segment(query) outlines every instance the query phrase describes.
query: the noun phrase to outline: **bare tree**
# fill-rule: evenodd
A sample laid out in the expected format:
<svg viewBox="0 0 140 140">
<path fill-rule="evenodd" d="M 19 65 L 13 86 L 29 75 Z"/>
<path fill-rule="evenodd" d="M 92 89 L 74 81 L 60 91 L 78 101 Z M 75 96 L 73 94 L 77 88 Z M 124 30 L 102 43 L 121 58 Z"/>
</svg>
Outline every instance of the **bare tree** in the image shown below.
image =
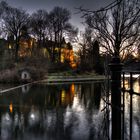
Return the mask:
<svg viewBox="0 0 140 140">
<path fill-rule="evenodd" d="M 32 14 L 30 18 L 30 25 L 32 33 L 37 40 L 38 42 L 38 47 L 41 47 L 42 46 L 44 41 L 45 41 L 47 35 L 47 31 L 48 23 L 47 25 L 48 21 L 48 15 L 47 11 L 43 10 L 38 10 L 38 11 Z"/>
<path fill-rule="evenodd" d="M 120 57 L 127 52 L 125 51 L 128 50 L 133 50 L 132 47 L 134 47 L 139 39 L 140 35 L 140 2 L 137 0 L 117 0 L 117 4 L 114 5 L 109 8 L 104 8 L 100 10 L 96 11 L 88 11 L 80 9 L 83 13 L 84 16 L 86 20 L 86 24 L 92 29 L 93 29 L 95 36 L 98 37 L 100 44 L 103 48 L 102 50 L 106 51 L 107 52 L 112 55 L 114 55 Z"/>
<path fill-rule="evenodd" d="M 47 49 L 50 54 L 50 47 L 47 47 L 45 46 L 48 45 L 47 39 L 48 40 L 49 29 L 48 26 L 48 12 L 45 10 L 39 9 L 41 10 L 38 10 L 31 15 L 30 18 L 30 30 L 32 35 L 33 35 L 37 42 L 36 43 L 37 47 L 36 45 L 36 49 L 34 46 L 34 54 L 37 54 L 39 58 L 41 56 L 42 58 L 42 49 L 40 49 L 46 47 Z"/>
<path fill-rule="evenodd" d="M 69 11 L 67 9 L 59 7 L 56 7 L 50 12 L 49 17 L 49 24 L 51 31 L 52 35 L 52 39 L 55 43 L 52 50 L 52 55 L 53 55 L 52 57 L 54 62 L 55 56 L 55 48 L 57 47 L 59 51 L 57 52 L 59 53 L 58 56 L 58 61 L 60 61 L 61 52 L 63 37 L 68 38 L 66 37 L 71 37 L 72 33 L 74 35 L 76 35 L 77 31 L 70 23 L 69 21 L 71 17 L 71 15 Z"/>
<path fill-rule="evenodd" d="M 101 61 L 100 61 L 101 59 L 99 51 L 99 43 L 97 39 L 95 38 L 94 37 L 92 30 L 90 28 L 86 28 L 85 31 L 82 36 L 82 41 L 78 44 L 81 46 L 79 51 L 80 53 L 79 52 L 80 58 L 80 64 L 81 70 L 96 70 L 94 71 L 99 72 L 99 68 L 99 66 L 101 71 L 100 72 L 102 71 L 101 68 Z"/>
<path fill-rule="evenodd" d="M 20 40 L 22 27 L 26 25 L 27 23 L 28 25 L 28 15 L 24 10 L 16 8 L 13 8 L 7 5 L 5 7 L 5 5 L 2 7 L 4 11 L 2 17 L 3 22 L 5 30 L 7 33 L 13 35 L 15 40 L 15 61 L 18 61 L 18 56 L 19 46 L 20 48 L 19 42 Z"/>
<path fill-rule="evenodd" d="M 83 64 L 85 64 L 89 61 L 88 56 L 89 58 L 88 54 L 89 56 L 89 51 L 92 51 L 90 50 L 93 42 L 92 34 L 92 30 L 88 28 L 86 28 L 84 34 L 83 32 L 81 39 L 82 37 L 82 41 L 79 43 L 80 47 L 80 51 L 81 63 Z"/>
<path fill-rule="evenodd" d="M 6 34 L 5 31 L 3 25 L 4 27 L 3 22 L 3 18 L 2 20 L 3 17 L 3 13 L 4 15 L 6 10 L 9 10 L 10 7 L 9 6 L 7 3 L 8 2 L 2 1 L 0 3 L 0 35 L 4 36 L 5 38 Z"/>
<path fill-rule="evenodd" d="M 6 11 L 4 9 L 8 10 L 10 8 L 8 4 L 6 3 L 8 2 L 2 1 L 0 3 L 0 17 L 2 17 L 2 14 Z"/>
</svg>

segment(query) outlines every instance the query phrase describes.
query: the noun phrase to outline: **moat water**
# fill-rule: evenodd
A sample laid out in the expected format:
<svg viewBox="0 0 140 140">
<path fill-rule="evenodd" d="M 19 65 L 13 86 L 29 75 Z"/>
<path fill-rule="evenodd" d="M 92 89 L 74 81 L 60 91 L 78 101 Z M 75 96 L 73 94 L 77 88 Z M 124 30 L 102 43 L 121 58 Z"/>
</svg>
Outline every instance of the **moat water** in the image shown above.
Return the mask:
<svg viewBox="0 0 140 140">
<path fill-rule="evenodd" d="M 50 85 L 44 84 L 39 84 L 24 86 L 18 89 L 4 93 L 0 94 L 0 140 L 106 140 L 110 139 L 110 131 L 111 133 L 110 122 L 111 118 L 110 117 L 110 107 L 106 109 L 106 103 L 104 102 L 105 96 L 105 88 L 104 83 L 98 83 L 90 82 L 88 83 L 81 83 L 73 84 L 75 83 L 65 84 L 54 84 Z M 140 139 L 140 96 L 133 95 L 133 109 L 132 138 L 136 140 Z M 124 135 L 124 139 L 129 139 L 130 135 L 130 96 L 127 92 L 125 95 L 125 112 Z M 134 90 L 140 93 L 140 86 L 138 80 L 134 84 Z"/>
</svg>

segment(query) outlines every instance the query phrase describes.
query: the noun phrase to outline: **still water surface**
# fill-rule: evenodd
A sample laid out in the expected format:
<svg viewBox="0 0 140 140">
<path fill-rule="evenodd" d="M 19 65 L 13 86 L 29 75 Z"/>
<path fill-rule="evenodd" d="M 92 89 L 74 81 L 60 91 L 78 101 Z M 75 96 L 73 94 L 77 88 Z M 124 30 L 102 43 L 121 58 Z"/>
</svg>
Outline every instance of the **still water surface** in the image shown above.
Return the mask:
<svg viewBox="0 0 140 140">
<path fill-rule="evenodd" d="M 108 110 L 104 109 L 106 105 L 102 98 L 105 98 L 104 91 L 104 83 L 84 83 L 80 84 L 72 84 L 50 85 L 36 85 L 24 86 L 16 90 L 1 94 L 0 97 L 0 140 L 107 140 L 109 137 L 110 115 L 108 115 Z M 133 117 L 133 138 L 140 139 L 140 96 L 133 96 L 133 106 L 134 110 Z M 126 94 L 125 97 L 126 101 L 125 110 L 125 139 L 129 138 L 129 111 L 130 105 L 129 98 L 129 94 Z"/>
</svg>

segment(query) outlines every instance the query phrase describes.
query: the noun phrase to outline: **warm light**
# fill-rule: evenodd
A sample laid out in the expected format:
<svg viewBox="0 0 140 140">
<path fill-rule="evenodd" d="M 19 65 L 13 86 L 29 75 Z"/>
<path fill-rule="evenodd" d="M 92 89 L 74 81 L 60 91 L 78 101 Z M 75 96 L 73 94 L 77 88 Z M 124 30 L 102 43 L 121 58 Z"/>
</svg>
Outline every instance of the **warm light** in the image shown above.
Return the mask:
<svg viewBox="0 0 140 140">
<path fill-rule="evenodd" d="M 19 43 L 20 43 L 20 47 L 21 46 L 19 51 L 19 55 L 20 57 L 31 56 L 31 50 L 34 44 L 34 42 L 33 38 L 26 39 L 22 38 Z"/>
<path fill-rule="evenodd" d="M 14 104 L 10 103 L 9 108 L 9 109 L 12 114 L 13 110 L 13 105 Z"/>
<path fill-rule="evenodd" d="M 61 100 L 63 104 L 65 101 L 65 97 L 66 97 L 64 88 L 61 93 Z"/>
<path fill-rule="evenodd" d="M 139 93 L 140 91 L 140 84 L 138 80 L 137 79 L 134 83 L 133 87 L 134 91 L 135 92 Z"/>
<path fill-rule="evenodd" d="M 9 49 L 13 48 L 11 47 L 13 46 L 9 45 Z"/>
<path fill-rule="evenodd" d="M 64 49 L 61 49 L 61 62 L 64 63 L 66 59 L 67 60 L 68 60 L 70 65 L 71 65 L 72 68 L 75 68 L 76 66 L 76 65 L 74 61 L 74 54 L 72 49 L 70 50 L 66 48 L 62 48 Z"/>
<path fill-rule="evenodd" d="M 74 95 L 75 87 L 75 85 L 73 83 L 70 88 L 72 94 Z"/>
</svg>

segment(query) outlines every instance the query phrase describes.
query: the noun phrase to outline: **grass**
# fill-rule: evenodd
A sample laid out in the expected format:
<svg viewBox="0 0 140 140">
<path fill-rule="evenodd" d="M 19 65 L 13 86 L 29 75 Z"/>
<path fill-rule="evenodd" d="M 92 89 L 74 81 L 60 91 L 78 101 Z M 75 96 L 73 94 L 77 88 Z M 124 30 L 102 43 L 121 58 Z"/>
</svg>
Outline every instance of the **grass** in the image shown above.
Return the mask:
<svg viewBox="0 0 140 140">
<path fill-rule="evenodd" d="M 89 72 L 83 72 L 77 73 L 73 71 L 64 71 L 64 72 L 50 73 L 48 73 L 48 76 L 92 76 L 99 75 L 94 72 L 95 71 Z"/>
<path fill-rule="evenodd" d="M 75 73 L 71 72 L 73 71 L 65 71 L 65 72 L 51 73 L 50 73 L 44 77 L 49 80 L 54 80 L 52 79 L 57 80 L 55 79 L 60 80 L 71 79 L 75 79 L 79 78 L 80 79 L 84 78 L 88 78 L 91 79 L 89 78 L 94 79 L 104 79 L 104 76 L 102 75 L 96 74 L 94 71 L 90 72 L 79 73 L 81 74 L 77 73 L 79 74 Z"/>
</svg>

